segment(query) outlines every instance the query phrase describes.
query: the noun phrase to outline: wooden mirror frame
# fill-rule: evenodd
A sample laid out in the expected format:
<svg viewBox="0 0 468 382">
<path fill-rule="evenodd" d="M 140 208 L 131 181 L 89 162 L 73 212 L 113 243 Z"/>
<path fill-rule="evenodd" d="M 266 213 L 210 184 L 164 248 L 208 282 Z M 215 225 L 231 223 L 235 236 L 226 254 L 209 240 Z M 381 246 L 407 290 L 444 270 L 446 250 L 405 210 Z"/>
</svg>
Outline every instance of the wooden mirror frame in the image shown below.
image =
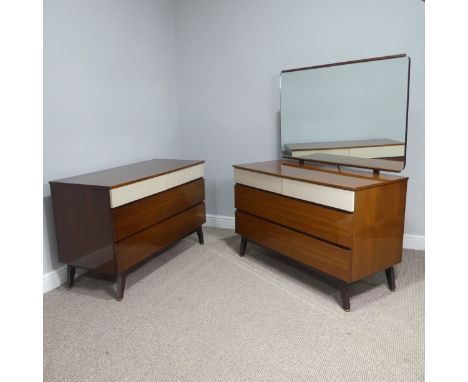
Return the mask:
<svg viewBox="0 0 468 382">
<path fill-rule="evenodd" d="M 377 61 L 408 57 L 407 95 L 406 103 L 405 132 L 405 149 L 404 154 L 403 167 L 395 166 L 395 161 L 380 159 L 350 157 L 335 155 L 325 154 L 312 154 L 308 156 L 300 157 L 294 157 L 286 154 L 281 146 L 281 158 L 298 160 L 300 163 L 309 162 L 321 163 L 334 165 L 370 169 L 377 173 L 379 171 L 400 172 L 406 167 L 406 163 L 408 128 L 408 119 L 409 105 L 410 83 L 411 58 L 405 54 L 392 55 L 376 57 L 318 65 L 284 70 L 281 71 L 280 76 L 284 73 L 329 67 L 361 63 L 373 61 Z M 281 138 L 281 124 L 280 127 L 280 144 L 282 147 Z M 280 93 L 281 95 L 281 86 Z"/>
</svg>

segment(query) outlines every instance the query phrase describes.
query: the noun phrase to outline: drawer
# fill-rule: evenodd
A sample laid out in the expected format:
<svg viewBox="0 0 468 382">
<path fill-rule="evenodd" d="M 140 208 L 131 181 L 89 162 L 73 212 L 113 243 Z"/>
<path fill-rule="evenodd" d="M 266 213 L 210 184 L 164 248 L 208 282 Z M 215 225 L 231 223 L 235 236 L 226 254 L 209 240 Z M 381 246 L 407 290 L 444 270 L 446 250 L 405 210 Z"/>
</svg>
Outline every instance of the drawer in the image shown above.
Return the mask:
<svg viewBox="0 0 468 382">
<path fill-rule="evenodd" d="M 200 164 L 190 167 L 169 173 L 144 180 L 119 187 L 110 190 L 110 199 L 111 209 L 149 196 L 169 189 L 202 177 L 204 176 L 204 164 Z"/>
<path fill-rule="evenodd" d="M 287 179 L 282 179 L 282 193 L 283 195 L 323 205 L 351 212 L 354 211 L 354 191 L 346 190 L 298 181 Z"/>
<path fill-rule="evenodd" d="M 349 281 L 351 277 L 351 251 L 322 241 L 273 223 L 236 210 L 236 233 L 237 233 L 252 241 L 269 248 L 298 261 L 342 280 Z"/>
<path fill-rule="evenodd" d="M 235 187 L 235 205 L 236 209 L 299 231 L 348 248 L 352 248 L 353 222 L 354 217 L 353 214 L 321 206 L 276 194 L 237 184 Z"/>
<path fill-rule="evenodd" d="M 116 208 L 111 209 L 113 228 L 114 241 L 118 241 L 189 208 L 204 201 L 205 196 L 204 191 L 204 179 L 197 179 L 197 180 L 178 186 L 162 192 Z"/>
<path fill-rule="evenodd" d="M 255 172 L 238 169 L 234 169 L 235 181 L 237 183 L 246 185 L 264 190 L 281 194 L 282 192 L 282 179 L 279 177 L 263 174 Z"/>
<path fill-rule="evenodd" d="M 236 183 L 280 194 L 294 198 L 303 200 L 351 212 L 354 211 L 354 191 L 347 190 L 334 187 L 330 187 L 302 181 L 298 181 L 271 175 L 264 174 L 240 169 L 235 169 L 235 179 Z"/>
<path fill-rule="evenodd" d="M 114 244 L 114 248 L 118 272 L 124 271 L 149 257 L 155 253 L 164 249 L 174 242 L 188 235 L 193 232 L 205 222 L 205 206 L 203 202 L 195 206 L 131 236 L 119 242 Z"/>
<path fill-rule="evenodd" d="M 299 157 L 307 155 L 316 154 L 332 154 L 336 155 L 349 156 L 350 152 L 350 149 L 346 148 L 342 148 L 338 149 L 330 149 L 310 150 L 301 150 L 293 151 L 292 154 L 293 157 Z"/>
<path fill-rule="evenodd" d="M 405 156 L 405 145 L 390 145 L 388 146 L 364 147 L 358 148 L 354 148 L 350 149 L 350 156 L 365 158 L 373 158 L 396 157 Z"/>
</svg>

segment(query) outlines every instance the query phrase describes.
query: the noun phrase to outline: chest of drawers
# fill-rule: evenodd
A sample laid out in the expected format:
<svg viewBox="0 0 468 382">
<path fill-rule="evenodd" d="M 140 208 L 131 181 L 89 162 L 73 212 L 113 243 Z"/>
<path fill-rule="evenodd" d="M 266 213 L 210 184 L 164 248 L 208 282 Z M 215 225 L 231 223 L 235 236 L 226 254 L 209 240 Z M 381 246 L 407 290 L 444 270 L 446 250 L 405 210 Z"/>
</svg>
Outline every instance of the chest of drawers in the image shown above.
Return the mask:
<svg viewBox="0 0 468 382">
<path fill-rule="evenodd" d="M 122 300 L 124 291 L 126 276 L 134 268 L 156 253 L 160 252 L 176 241 L 196 231 L 200 242 L 203 245 L 202 224 L 206 222 L 205 214 L 204 161 L 197 161 L 162 159 L 156 159 L 125 166 L 50 182 L 52 202 L 59 259 L 60 262 L 67 264 L 67 288 L 72 288 L 75 271 L 77 267 L 117 276 L 117 299 Z"/>
<path fill-rule="evenodd" d="M 241 237 L 241 257 L 245 253 L 247 241 L 251 241 L 269 248 L 326 274 L 338 281 L 342 296 L 343 309 L 350 310 L 349 285 L 371 274 L 385 270 L 391 291 L 395 289 L 393 265 L 401 263 L 407 181 L 405 177 L 392 176 L 353 171 L 339 171 L 335 169 L 299 164 L 293 161 L 283 160 L 234 166 L 235 186 L 236 231 Z"/>
</svg>

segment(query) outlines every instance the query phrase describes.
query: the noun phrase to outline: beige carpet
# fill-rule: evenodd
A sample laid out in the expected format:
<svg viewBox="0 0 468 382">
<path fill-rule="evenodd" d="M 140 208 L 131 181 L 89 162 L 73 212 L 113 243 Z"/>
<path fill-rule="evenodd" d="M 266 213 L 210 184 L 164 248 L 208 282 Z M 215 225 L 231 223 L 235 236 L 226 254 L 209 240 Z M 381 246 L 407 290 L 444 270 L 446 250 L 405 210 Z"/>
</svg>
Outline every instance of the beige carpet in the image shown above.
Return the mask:
<svg viewBox="0 0 468 382">
<path fill-rule="evenodd" d="M 249 243 L 244 259 L 236 255 L 240 239 L 233 231 L 205 228 L 205 246 L 198 245 L 194 234 L 128 276 L 124 301 L 114 301 L 114 284 L 85 273 L 70 292 L 61 287 L 44 295 L 44 381 L 273 381 L 385 381 L 406 382 L 424 380 L 424 252 L 406 251 L 403 263 L 396 267 L 397 292 L 391 294 L 387 288 L 384 272 L 351 286 L 351 313 L 344 313 L 339 304 L 339 292 L 271 252 Z"/>
</svg>

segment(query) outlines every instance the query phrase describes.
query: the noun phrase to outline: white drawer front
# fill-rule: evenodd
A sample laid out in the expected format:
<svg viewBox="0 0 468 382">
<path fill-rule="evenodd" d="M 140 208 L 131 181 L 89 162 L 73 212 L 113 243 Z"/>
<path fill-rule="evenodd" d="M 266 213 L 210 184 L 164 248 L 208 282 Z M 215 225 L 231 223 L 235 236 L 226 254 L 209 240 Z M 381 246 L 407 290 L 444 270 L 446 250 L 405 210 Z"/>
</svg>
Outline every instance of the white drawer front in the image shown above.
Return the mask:
<svg viewBox="0 0 468 382">
<path fill-rule="evenodd" d="M 304 200 L 323 205 L 329 206 L 335 208 L 352 212 L 354 211 L 354 191 L 344 190 L 336 188 L 319 185 L 303 182 L 286 179 L 283 179 L 282 190 L 282 195 Z"/>
<path fill-rule="evenodd" d="M 281 178 L 269 175 L 238 169 L 234 169 L 235 177 L 235 182 L 241 184 L 264 190 L 272 192 L 281 194 L 282 190 L 282 185 Z"/>
<path fill-rule="evenodd" d="M 344 190 L 336 188 L 282 178 L 250 171 L 235 169 L 235 179 L 236 183 L 241 184 L 287 196 L 331 207 L 352 212 L 354 211 L 354 191 Z"/>
<path fill-rule="evenodd" d="M 366 158 L 375 158 L 394 157 L 405 156 L 405 145 L 396 145 L 394 146 L 386 146 L 370 147 L 354 148 L 350 150 L 350 155 L 355 157 Z"/>
<path fill-rule="evenodd" d="M 350 149 L 347 149 L 344 148 L 340 149 L 331 149 L 311 150 L 307 150 L 293 151 L 292 154 L 293 157 L 301 157 L 306 155 L 315 154 L 331 154 L 336 155 L 349 156 L 350 154 Z"/>
<path fill-rule="evenodd" d="M 110 195 L 111 209 L 134 201 L 169 189 L 202 177 L 204 176 L 204 165 L 202 164 L 191 167 L 149 179 L 110 190 Z"/>
</svg>

